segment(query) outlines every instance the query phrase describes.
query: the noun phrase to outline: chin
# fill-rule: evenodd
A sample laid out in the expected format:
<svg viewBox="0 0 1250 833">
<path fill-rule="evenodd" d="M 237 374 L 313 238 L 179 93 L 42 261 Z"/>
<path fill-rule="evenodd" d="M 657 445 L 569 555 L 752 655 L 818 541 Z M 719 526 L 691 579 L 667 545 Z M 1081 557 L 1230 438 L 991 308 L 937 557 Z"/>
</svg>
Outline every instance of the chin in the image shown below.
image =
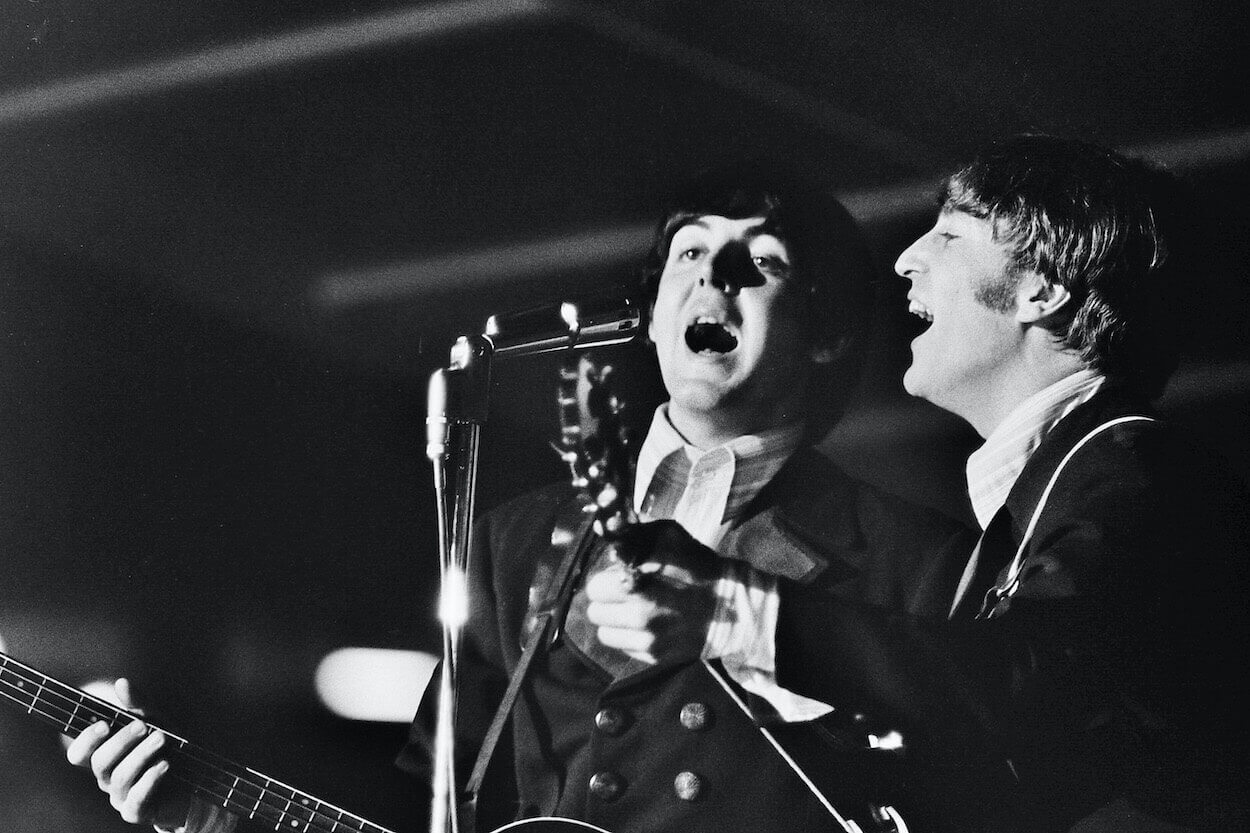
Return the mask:
<svg viewBox="0 0 1250 833">
<path fill-rule="evenodd" d="M 902 380 L 903 388 L 910 396 L 923 397 L 923 387 L 914 364 L 905 371 Z"/>
<path fill-rule="evenodd" d="M 727 397 L 727 392 L 722 386 L 698 380 L 685 380 L 678 386 L 676 390 L 670 391 L 670 398 L 678 403 L 684 409 L 691 412 L 714 412 L 725 406 Z"/>
</svg>

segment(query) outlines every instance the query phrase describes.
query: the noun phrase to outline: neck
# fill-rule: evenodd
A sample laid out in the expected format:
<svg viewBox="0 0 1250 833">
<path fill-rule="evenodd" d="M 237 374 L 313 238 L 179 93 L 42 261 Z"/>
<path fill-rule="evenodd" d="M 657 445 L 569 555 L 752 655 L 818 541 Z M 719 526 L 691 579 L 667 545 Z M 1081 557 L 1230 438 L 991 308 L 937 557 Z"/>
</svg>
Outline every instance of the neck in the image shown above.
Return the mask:
<svg viewBox="0 0 1250 833">
<path fill-rule="evenodd" d="M 696 412 L 683 409 L 678 403 L 670 401 L 668 414 L 671 424 L 687 443 L 701 450 L 715 448 L 743 436 L 763 433 L 789 424 L 793 421 L 785 418 L 769 419 L 748 419 L 723 408 L 711 413 Z"/>
<path fill-rule="evenodd" d="M 973 393 L 962 408 L 953 411 L 968 421 L 982 438 L 988 438 L 1013 410 L 1030 397 L 1062 379 L 1087 367 L 1078 356 L 1069 351 L 1060 351 L 1048 346 L 1046 350 L 1023 354 L 1019 360 L 1003 367 L 1000 372 L 985 380 L 979 391 Z"/>
</svg>

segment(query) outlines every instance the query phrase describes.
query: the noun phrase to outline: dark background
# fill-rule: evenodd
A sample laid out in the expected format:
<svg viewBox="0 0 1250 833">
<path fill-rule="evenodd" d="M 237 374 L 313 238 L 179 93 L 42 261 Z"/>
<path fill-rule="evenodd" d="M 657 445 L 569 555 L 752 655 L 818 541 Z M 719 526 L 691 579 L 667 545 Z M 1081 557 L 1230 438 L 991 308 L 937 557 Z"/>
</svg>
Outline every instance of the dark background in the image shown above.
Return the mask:
<svg viewBox="0 0 1250 833">
<path fill-rule="evenodd" d="M 11 653 L 71 683 L 129 674 L 144 701 L 171 729 L 400 831 L 424 828 L 422 791 L 389 768 L 403 727 L 334 719 L 315 702 L 311 676 L 322 655 L 345 644 L 435 651 L 433 497 L 424 449 L 425 381 L 459 333 L 478 332 L 488 314 L 632 279 L 664 184 L 693 168 L 764 149 L 830 184 L 862 221 L 881 260 L 880 308 L 859 410 L 827 443 L 828 451 L 864 477 L 957 514 L 965 511 L 960 468 L 973 439 L 965 427 L 904 396 L 898 383 L 914 330 L 889 264 L 929 220 L 934 183 L 984 139 L 1029 128 L 1077 135 L 1150 157 L 1193 179 L 1208 207 L 1212 243 L 1205 273 L 1176 288 L 1177 299 L 1203 301 L 1201 334 L 1163 400 L 1165 411 L 1221 447 L 1243 473 L 1250 471 L 1250 349 L 1245 332 L 1250 123 L 1244 101 L 1246 28 L 1237 2 L 844 2 L 770 3 L 729 0 L 372 2 L 195 0 L 0 0 L 0 633 Z M 34 833 L 124 829 L 86 774 L 68 768 L 51 731 L 0 708 L 0 830 Z M 560 471 L 546 443 L 556 435 L 553 360 L 498 363 L 479 494 L 484 507 Z M 615 358 L 629 373 L 635 415 L 645 422 L 657 395 L 648 357 L 628 348 Z"/>
</svg>

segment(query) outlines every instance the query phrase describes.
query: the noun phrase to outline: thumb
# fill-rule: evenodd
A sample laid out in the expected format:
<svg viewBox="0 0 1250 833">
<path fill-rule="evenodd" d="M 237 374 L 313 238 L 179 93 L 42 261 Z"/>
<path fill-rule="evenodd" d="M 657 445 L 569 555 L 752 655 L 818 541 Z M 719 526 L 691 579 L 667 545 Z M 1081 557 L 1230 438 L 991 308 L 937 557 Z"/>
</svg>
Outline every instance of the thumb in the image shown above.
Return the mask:
<svg viewBox="0 0 1250 833">
<path fill-rule="evenodd" d="M 114 691 L 116 695 L 116 702 L 122 708 L 142 716 L 143 712 L 134 702 L 131 683 L 127 678 L 122 677 L 117 679 L 114 684 Z"/>
<path fill-rule="evenodd" d="M 694 538 L 681 526 L 674 522 L 668 522 L 656 529 L 651 560 L 661 564 L 660 574 L 686 584 L 706 583 L 720 578 L 725 561 L 712 550 Z"/>
</svg>

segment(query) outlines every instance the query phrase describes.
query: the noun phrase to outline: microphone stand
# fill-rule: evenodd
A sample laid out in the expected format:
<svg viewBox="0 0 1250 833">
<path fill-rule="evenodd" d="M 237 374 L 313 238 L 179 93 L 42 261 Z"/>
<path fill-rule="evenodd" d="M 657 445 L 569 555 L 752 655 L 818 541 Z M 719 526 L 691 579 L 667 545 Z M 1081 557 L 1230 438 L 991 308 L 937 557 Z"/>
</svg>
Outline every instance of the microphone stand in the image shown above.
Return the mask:
<svg viewBox="0 0 1250 833">
<path fill-rule="evenodd" d="M 486 421 L 493 345 L 483 336 L 461 336 L 451 350 L 449 367 L 435 371 L 429 385 L 427 428 L 427 455 L 432 463 L 437 506 L 441 589 L 439 607 L 443 652 L 436 723 L 430 832 L 435 833 L 460 833 L 462 820 L 468 833 L 473 830 L 473 805 L 465 803 L 463 820 L 456 792 L 454 736 L 460 640 L 468 615 L 468 593 L 466 581 L 481 428 Z"/>
<path fill-rule="evenodd" d="M 491 317 L 481 336 L 461 336 L 451 348 L 449 367 L 435 371 L 430 378 L 427 406 L 427 456 L 432 462 L 437 512 L 441 588 L 439 606 L 443 651 L 436 722 L 430 833 L 473 833 L 476 795 L 458 801 L 454 741 L 460 641 L 469 611 L 467 576 L 481 430 L 487 418 L 492 357 L 519 356 L 629 342 L 641 331 L 641 315 L 631 300 L 614 297 L 599 297 L 580 304 L 567 302 Z"/>
</svg>

